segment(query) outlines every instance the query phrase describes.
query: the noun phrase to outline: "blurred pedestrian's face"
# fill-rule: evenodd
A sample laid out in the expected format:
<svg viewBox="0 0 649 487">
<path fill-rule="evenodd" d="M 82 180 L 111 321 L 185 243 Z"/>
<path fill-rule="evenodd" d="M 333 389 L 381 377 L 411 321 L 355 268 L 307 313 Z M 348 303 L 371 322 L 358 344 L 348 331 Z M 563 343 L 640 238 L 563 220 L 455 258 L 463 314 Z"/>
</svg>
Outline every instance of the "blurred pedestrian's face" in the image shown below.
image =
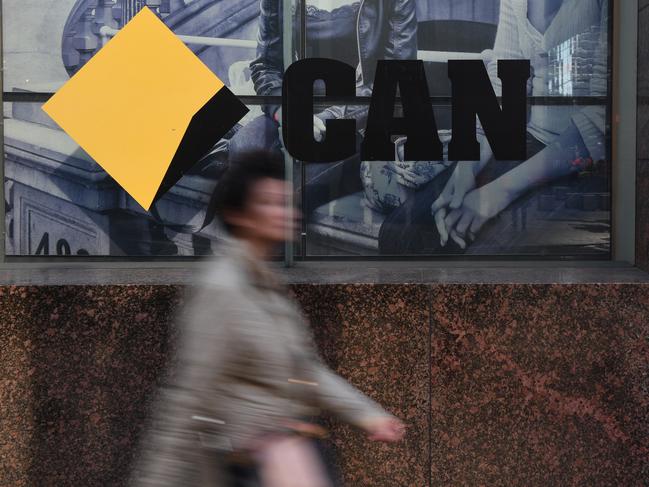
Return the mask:
<svg viewBox="0 0 649 487">
<path fill-rule="evenodd" d="M 238 232 L 242 237 L 276 243 L 284 241 L 288 238 L 293 238 L 298 215 L 296 210 L 287 208 L 287 200 L 292 190 L 292 184 L 279 179 L 265 178 L 257 181 L 250 187 L 247 202 L 244 211 L 231 216 L 230 221 L 238 227 Z"/>
</svg>

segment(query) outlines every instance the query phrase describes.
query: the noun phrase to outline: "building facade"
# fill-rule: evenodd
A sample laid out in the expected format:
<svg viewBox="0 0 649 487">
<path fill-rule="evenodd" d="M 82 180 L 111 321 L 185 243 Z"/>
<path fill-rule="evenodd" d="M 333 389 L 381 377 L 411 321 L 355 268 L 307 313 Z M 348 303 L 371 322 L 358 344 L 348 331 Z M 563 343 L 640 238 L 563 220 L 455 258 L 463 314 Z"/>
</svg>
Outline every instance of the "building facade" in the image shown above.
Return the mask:
<svg viewBox="0 0 649 487">
<path fill-rule="evenodd" d="M 409 424 L 407 439 L 397 446 L 367 445 L 359 433 L 329 421 L 347 486 L 640 486 L 649 484 L 649 224 L 648 141 L 649 114 L 649 2 L 642 0 L 439 0 L 388 1 L 242 0 L 3 0 L 4 235 L 0 290 L 0 371 L 0 485 L 124 485 L 147 410 L 147 401 L 174 346 L 173 313 L 202 258 L 215 252 L 221 232 L 215 225 L 204 225 L 208 200 L 233 151 L 258 146 L 284 151 L 295 189 L 294 202 L 304 214 L 298 241 L 278 254 L 278 264 L 310 319 L 326 362 Z M 152 9 L 251 110 L 247 116 L 147 212 L 41 110 L 41 106 L 144 7 Z M 396 138 L 393 161 L 364 161 L 357 157 L 333 163 L 303 162 L 289 156 L 269 121 L 281 102 L 281 72 L 295 61 L 312 57 L 328 58 L 359 66 L 357 97 L 341 99 L 315 98 L 315 115 L 321 119 L 356 118 L 360 142 L 369 109 L 373 75 L 362 68 L 381 59 L 418 59 L 423 61 L 440 139 L 446 147 L 452 136 L 451 87 L 447 71 L 448 59 L 482 60 L 497 96 L 502 95 L 497 72 L 498 59 L 529 59 L 527 160 L 497 161 L 484 149 L 480 161 L 448 161 L 405 161 L 402 138 Z M 120 144 L 120 127 L 106 126 L 106 134 Z M 390 21 L 375 23 L 377 3 Z M 272 6 L 282 14 L 282 24 L 267 13 Z M 479 125 L 478 138 L 483 149 L 490 147 Z M 398 97 L 395 114 L 404 114 Z"/>
</svg>

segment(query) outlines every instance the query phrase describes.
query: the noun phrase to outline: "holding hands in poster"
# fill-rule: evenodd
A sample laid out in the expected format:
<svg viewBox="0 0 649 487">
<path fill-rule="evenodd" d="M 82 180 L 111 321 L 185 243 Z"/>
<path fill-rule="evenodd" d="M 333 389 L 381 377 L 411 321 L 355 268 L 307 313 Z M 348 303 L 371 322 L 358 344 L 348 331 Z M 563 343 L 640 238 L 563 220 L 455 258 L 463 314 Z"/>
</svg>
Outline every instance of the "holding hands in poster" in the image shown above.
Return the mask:
<svg viewBox="0 0 649 487">
<path fill-rule="evenodd" d="M 551 107 L 535 105 L 531 108 L 528 124 L 528 159 L 507 171 L 508 163 L 489 161 L 492 157 L 487 141 L 481 140 L 481 162 L 460 162 L 439 197 L 433 202 L 431 209 L 440 237 L 440 244 L 444 247 L 451 238 L 464 250 L 485 224 L 534 187 L 591 167 L 594 161 L 605 160 L 605 107 L 588 107 L 578 110 L 573 107 Z M 528 0 L 502 0 L 500 17 L 493 58 L 488 67 L 492 82 L 500 95 L 501 85 L 497 73 L 497 59 L 526 58 L 532 60 L 533 76 L 528 93 L 533 96 L 572 95 L 604 96 L 607 90 L 608 68 L 607 64 L 608 0 L 555 0 L 543 2 Z M 578 47 L 579 55 L 595 61 L 584 66 L 579 65 L 563 84 L 557 86 L 556 79 L 551 76 L 550 53 L 566 43 Z M 476 187 L 476 178 L 490 162 L 501 167 L 494 172 L 501 174 L 481 187 Z"/>
</svg>

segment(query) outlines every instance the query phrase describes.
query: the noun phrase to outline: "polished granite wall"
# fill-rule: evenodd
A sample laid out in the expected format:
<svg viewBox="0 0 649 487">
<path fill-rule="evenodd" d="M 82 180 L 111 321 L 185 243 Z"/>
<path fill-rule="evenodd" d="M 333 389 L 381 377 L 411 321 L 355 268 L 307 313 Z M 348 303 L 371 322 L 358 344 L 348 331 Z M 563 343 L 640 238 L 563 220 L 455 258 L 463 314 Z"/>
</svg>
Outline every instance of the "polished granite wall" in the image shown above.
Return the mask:
<svg viewBox="0 0 649 487">
<path fill-rule="evenodd" d="M 312 321 L 319 346 L 328 364 L 410 424 L 406 441 L 396 447 L 367 443 L 359 432 L 334 423 L 333 441 L 341 457 L 347 487 L 548 486 L 649 486 L 649 283 L 623 284 L 297 284 L 291 287 Z M 146 411 L 146 400 L 173 345 L 172 311 L 180 304 L 180 286 L 155 285 L 110 285 L 102 286 L 0 286 L 0 486 L 122 486 Z"/>
</svg>

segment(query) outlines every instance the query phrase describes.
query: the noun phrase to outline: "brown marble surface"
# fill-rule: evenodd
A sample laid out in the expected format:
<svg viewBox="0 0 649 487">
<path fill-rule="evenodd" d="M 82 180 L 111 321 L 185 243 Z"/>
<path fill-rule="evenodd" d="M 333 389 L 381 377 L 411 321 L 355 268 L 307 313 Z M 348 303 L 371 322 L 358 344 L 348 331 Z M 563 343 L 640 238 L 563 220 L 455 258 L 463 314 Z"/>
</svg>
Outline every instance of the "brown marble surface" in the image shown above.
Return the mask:
<svg viewBox="0 0 649 487">
<path fill-rule="evenodd" d="M 447 288 L 433 298 L 432 392 L 432 486 L 516 486 L 525 487 L 566 486 L 647 486 L 649 482 L 649 301 L 648 288 L 631 286 L 456 286 Z"/>
<path fill-rule="evenodd" d="M 649 198 L 642 195 L 649 195 L 649 159 L 638 159 L 636 171 L 636 190 L 638 196 L 636 200 L 636 263 L 638 267 L 649 272 Z M 646 106 L 648 131 L 649 133 L 649 106 Z"/>
<path fill-rule="evenodd" d="M 176 289 L 169 287 L 60 287 L 0 288 L 0 340 L 2 380 L 0 391 L 2 466 L 0 472 L 0 486 L 106 486 L 119 485 L 125 474 L 145 409 L 145 402 L 166 357 L 169 331 L 169 317 L 176 300 Z"/>
<path fill-rule="evenodd" d="M 410 425 L 406 442 L 395 447 L 368 443 L 359 432 L 333 422 L 333 442 L 337 447 L 347 487 L 502 486 L 573 486 L 596 487 L 649 485 L 649 284 L 567 285 L 481 285 L 434 284 L 428 285 L 294 285 L 293 290 L 314 325 L 317 342 L 327 363 Z M 146 412 L 146 402 L 173 343 L 172 315 L 180 299 L 180 286 L 0 286 L 0 486 L 122 486 Z"/>
<path fill-rule="evenodd" d="M 636 195 L 636 256 L 637 266 L 649 271 L 649 198 L 646 197 L 649 193 L 649 0 L 639 0 L 638 31 L 638 80 L 637 137 Z"/>
</svg>

